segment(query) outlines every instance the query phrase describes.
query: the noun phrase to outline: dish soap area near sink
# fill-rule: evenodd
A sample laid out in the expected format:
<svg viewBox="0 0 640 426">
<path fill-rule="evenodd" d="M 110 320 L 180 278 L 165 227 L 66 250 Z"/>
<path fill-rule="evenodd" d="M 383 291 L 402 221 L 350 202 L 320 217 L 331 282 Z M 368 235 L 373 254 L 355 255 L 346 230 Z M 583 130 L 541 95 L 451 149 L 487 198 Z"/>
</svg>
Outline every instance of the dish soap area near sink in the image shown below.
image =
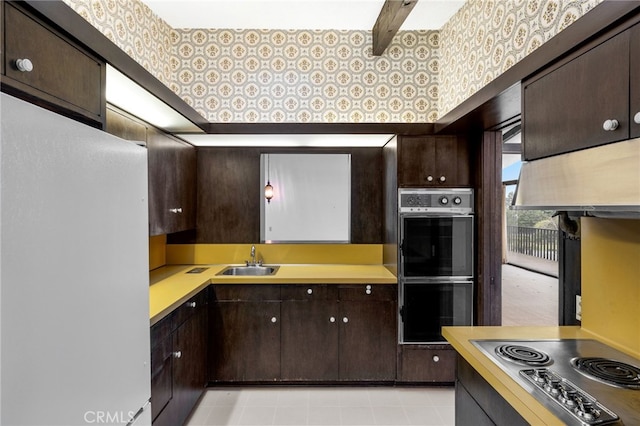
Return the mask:
<svg viewBox="0 0 640 426">
<path fill-rule="evenodd" d="M 275 275 L 279 268 L 279 266 L 229 266 L 224 269 L 215 275 L 236 276 L 262 276 Z"/>
</svg>

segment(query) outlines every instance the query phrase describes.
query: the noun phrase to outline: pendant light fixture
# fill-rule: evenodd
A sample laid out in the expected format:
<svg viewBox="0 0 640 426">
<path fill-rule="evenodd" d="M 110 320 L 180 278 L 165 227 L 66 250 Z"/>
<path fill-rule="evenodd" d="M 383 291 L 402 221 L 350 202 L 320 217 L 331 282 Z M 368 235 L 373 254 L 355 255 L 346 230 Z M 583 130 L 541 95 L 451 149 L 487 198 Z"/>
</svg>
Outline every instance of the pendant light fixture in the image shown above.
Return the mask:
<svg viewBox="0 0 640 426">
<path fill-rule="evenodd" d="M 264 189 L 264 194 L 266 199 L 269 204 L 274 195 L 273 187 L 270 183 L 270 177 L 269 158 L 269 154 L 266 154 L 267 168 L 267 183 Z"/>
</svg>

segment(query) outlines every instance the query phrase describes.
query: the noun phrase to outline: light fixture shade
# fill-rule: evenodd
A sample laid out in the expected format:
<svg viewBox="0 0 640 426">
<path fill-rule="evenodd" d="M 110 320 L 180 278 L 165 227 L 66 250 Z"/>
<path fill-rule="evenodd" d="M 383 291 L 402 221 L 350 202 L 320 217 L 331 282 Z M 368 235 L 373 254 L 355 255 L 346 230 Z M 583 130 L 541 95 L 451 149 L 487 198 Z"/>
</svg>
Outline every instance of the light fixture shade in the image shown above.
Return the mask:
<svg viewBox="0 0 640 426">
<path fill-rule="evenodd" d="M 273 187 L 268 180 L 266 187 L 265 185 L 264 191 L 265 197 L 269 203 L 271 203 L 270 202 L 274 195 Z"/>
</svg>

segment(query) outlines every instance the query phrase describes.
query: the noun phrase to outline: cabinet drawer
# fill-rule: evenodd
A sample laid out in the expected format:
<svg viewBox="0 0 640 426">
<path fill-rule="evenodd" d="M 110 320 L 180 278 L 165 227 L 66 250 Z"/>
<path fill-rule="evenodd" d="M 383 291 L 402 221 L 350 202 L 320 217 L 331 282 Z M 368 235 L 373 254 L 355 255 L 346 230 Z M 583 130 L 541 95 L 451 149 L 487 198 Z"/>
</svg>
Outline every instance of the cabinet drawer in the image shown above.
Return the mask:
<svg viewBox="0 0 640 426">
<path fill-rule="evenodd" d="M 286 301 L 323 300 L 338 300 L 338 287 L 335 285 L 316 284 L 312 285 L 295 284 L 293 285 L 285 285 L 281 286 L 281 300 Z"/>
<path fill-rule="evenodd" d="M 339 299 L 346 301 L 364 301 L 368 300 L 383 301 L 393 301 L 397 299 L 397 286 L 393 285 L 369 284 L 359 284 L 357 285 L 339 286 Z"/>
<path fill-rule="evenodd" d="M 232 284 L 230 285 L 213 285 L 214 300 L 221 301 L 280 301 L 280 285 L 257 284 Z"/>
<path fill-rule="evenodd" d="M 201 309 L 207 305 L 207 297 L 208 289 L 204 289 L 184 303 L 174 311 L 173 330 L 177 329 L 183 323 Z"/>
<path fill-rule="evenodd" d="M 25 12 L 4 1 L 5 11 L 5 41 L 4 70 L 8 79 L 4 83 L 30 95 L 88 117 L 99 122 L 104 122 L 104 100 L 103 96 L 105 65 L 81 50 L 63 38 L 43 23 L 29 16 Z M 29 59 L 32 64 L 32 71 L 20 71 L 16 64 L 16 59 Z"/>
<path fill-rule="evenodd" d="M 455 380 L 456 368 L 456 352 L 448 345 L 401 345 L 400 350 L 399 369 L 398 380 L 402 382 L 426 382 L 453 383 Z"/>
</svg>

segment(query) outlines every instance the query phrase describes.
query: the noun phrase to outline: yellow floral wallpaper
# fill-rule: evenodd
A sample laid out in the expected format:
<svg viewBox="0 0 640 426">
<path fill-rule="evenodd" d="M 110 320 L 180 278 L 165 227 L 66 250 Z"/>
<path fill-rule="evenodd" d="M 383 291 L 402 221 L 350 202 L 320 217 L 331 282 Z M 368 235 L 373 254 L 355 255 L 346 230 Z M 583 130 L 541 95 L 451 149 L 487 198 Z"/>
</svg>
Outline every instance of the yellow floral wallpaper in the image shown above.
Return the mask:
<svg viewBox="0 0 640 426">
<path fill-rule="evenodd" d="M 469 0 L 440 31 L 400 31 L 381 57 L 371 55 L 372 36 L 370 31 L 301 31 L 206 29 L 173 29 L 139 0 L 62 0 L 211 122 L 256 123 L 335 123 L 434 122 L 594 7 L 603 0 Z"/>
<path fill-rule="evenodd" d="M 439 117 L 444 115 L 572 23 L 573 23 L 603 0 L 468 0 L 465 4 L 442 28 L 440 34 L 440 78 Z"/>
<path fill-rule="evenodd" d="M 438 31 L 403 32 L 396 37 L 382 57 L 372 56 L 372 32 L 360 31 L 333 31 L 199 30 L 176 30 L 180 35 L 177 51 L 180 62 L 178 73 L 179 95 L 211 122 L 331 122 L 417 122 L 434 121 L 437 116 L 438 82 Z"/>
</svg>

